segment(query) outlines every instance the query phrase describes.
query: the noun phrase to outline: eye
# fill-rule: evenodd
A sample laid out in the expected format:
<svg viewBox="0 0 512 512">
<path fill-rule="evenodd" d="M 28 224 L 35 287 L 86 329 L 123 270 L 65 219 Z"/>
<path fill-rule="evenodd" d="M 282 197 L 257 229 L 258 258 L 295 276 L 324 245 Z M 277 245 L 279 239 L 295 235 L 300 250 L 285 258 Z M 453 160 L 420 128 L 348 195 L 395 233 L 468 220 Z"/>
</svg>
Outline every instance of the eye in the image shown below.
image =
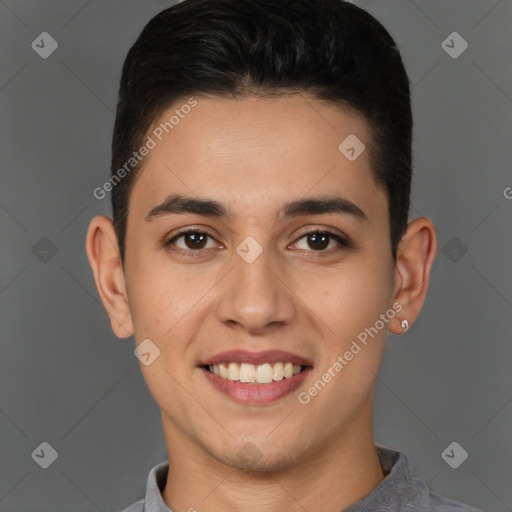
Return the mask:
<svg viewBox="0 0 512 512">
<path fill-rule="evenodd" d="M 164 242 L 164 246 L 169 246 L 175 253 L 197 257 L 201 256 L 202 249 L 216 247 L 215 243 L 212 247 L 207 247 L 207 242 L 208 238 L 213 239 L 208 233 L 197 230 L 187 230 L 181 232 L 170 239 Z M 181 247 L 178 243 L 178 241 L 182 242 Z M 173 247 L 174 244 L 176 248 Z"/>
<path fill-rule="evenodd" d="M 302 234 L 297 241 L 291 244 L 301 250 L 305 250 L 309 252 L 331 253 L 351 248 L 352 246 L 348 239 L 336 233 L 326 230 L 316 229 Z M 208 248 L 208 239 L 214 240 L 214 238 L 207 233 L 196 229 L 188 229 L 181 232 L 164 242 L 164 246 L 169 248 L 174 252 L 185 256 L 198 257 L 202 257 L 206 251 L 202 249 L 206 249 L 220 247 L 215 243 Z M 302 242 L 303 246 L 299 246 Z"/>
<path fill-rule="evenodd" d="M 300 249 L 308 250 L 308 246 L 317 252 L 332 252 L 325 249 L 334 249 L 334 251 L 339 251 L 343 248 L 351 248 L 351 243 L 340 235 L 327 230 L 322 231 L 318 229 L 302 234 L 298 242 L 293 243 Z M 301 239 L 305 239 L 305 243 L 306 247 L 299 247 Z M 334 248 L 330 243 L 334 240 L 338 245 L 334 244 Z"/>
</svg>

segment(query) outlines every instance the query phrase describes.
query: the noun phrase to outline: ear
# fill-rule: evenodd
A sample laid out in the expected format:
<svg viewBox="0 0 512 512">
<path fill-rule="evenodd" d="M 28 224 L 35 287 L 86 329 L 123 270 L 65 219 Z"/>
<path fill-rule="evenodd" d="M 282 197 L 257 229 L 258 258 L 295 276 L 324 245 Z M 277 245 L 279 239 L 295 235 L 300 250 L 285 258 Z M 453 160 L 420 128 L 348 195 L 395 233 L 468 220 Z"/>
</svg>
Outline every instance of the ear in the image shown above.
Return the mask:
<svg viewBox="0 0 512 512">
<path fill-rule="evenodd" d="M 85 249 L 93 272 L 96 285 L 102 302 L 107 312 L 113 332 L 120 338 L 127 338 L 133 334 L 133 326 L 126 288 L 125 278 L 116 236 L 112 220 L 107 217 L 99 215 L 93 218 L 90 223 L 86 237 Z"/>
<path fill-rule="evenodd" d="M 424 303 L 428 288 L 431 269 L 436 255 L 437 245 L 435 228 L 432 222 L 427 217 L 420 217 L 409 222 L 407 230 L 398 246 L 394 277 L 393 293 L 394 301 L 401 304 L 402 308 L 390 324 L 390 331 L 394 334 L 402 334 L 404 331 L 400 324 L 405 318 L 411 326 L 419 314 Z"/>
</svg>

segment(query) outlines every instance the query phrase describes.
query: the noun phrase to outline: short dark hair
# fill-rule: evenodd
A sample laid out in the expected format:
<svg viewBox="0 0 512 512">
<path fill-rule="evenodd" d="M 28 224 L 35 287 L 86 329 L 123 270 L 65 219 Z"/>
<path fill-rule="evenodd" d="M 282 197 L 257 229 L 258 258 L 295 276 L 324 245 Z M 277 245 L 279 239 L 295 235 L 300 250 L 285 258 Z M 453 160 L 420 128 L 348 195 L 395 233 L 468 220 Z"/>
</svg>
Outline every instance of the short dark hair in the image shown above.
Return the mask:
<svg viewBox="0 0 512 512">
<path fill-rule="evenodd" d="M 409 81 L 397 46 L 388 31 L 368 12 L 344 0 L 186 0 L 164 10 L 149 21 L 127 54 L 122 71 L 112 145 L 112 177 L 131 158 L 163 111 L 178 100 L 194 94 L 221 97 L 241 98 L 251 96 L 267 97 L 302 92 L 350 108 L 363 115 L 372 133 L 369 148 L 372 170 L 376 183 L 384 187 L 389 205 L 391 251 L 395 262 L 398 243 L 407 229 L 412 171 L 412 118 Z M 136 164 L 112 189 L 113 221 L 124 265 L 127 217 L 129 196 L 142 165 Z"/>
</svg>

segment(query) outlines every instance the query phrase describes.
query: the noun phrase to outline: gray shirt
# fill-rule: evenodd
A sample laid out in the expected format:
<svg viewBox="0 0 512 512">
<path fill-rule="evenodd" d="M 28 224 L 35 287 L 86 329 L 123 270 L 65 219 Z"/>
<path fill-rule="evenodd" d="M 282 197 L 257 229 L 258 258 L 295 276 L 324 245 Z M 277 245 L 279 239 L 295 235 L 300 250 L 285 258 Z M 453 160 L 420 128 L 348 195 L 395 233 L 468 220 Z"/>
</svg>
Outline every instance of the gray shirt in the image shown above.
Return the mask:
<svg viewBox="0 0 512 512">
<path fill-rule="evenodd" d="M 384 480 L 367 496 L 343 511 L 346 512 L 482 512 L 477 509 L 456 501 L 451 500 L 430 491 L 424 482 L 414 477 L 408 457 L 404 454 L 376 444 L 378 455 L 383 469 L 386 474 Z M 145 497 L 121 512 L 173 512 L 163 501 L 161 493 L 166 484 L 168 469 L 168 461 L 155 465 L 151 470 L 148 477 Z"/>
</svg>

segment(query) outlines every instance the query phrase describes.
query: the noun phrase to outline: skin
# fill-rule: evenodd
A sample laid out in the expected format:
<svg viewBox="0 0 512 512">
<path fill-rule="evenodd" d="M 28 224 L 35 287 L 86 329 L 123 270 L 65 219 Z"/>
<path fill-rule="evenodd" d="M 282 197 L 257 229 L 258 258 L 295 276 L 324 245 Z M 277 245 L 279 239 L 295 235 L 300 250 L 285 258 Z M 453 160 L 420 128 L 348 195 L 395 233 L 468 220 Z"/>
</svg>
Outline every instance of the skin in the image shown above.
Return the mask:
<svg viewBox="0 0 512 512">
<path fill-rule="evenodd" d="M 361 115 L 303 94 L 267 99 L 249 98 L 232 100 L 197 96 L 198 104 L 145 158 L 142 171 L 130 196 L 124 273 L 111 219 L 104 216 L 94 217 L 87 232 L 86 249 L 100 296 L 117 337 L 134 336 L 137 345 L 148 337 L 162 351 L 150 366 L 140 365 L 147 386 L 160 408 L 170 468 L 162 499 L 176 512 L 191 510 L 304 511 L 338 512 L 368 495 L 384 478 L 373 441 L 372 416 L 375 383 L 387 333 L 402 334 L 401 321 L 406 318 L 412 326 L 424 302 L 436 249 L 435 228 L 426 216 L 411 220 L 393 261 L 390 246 L 387 196 L 374 180 L 369 161 L 370 131 Z M 297 391 L 272 404 L 246 405 L 236 403 L 215 389 L 196 365 L 224 350 L 241 349 L 256 352 L 277 348 L 313 359 L 314 369 Z M 297 394 L 310 388 L 364 330 L 397 302 L 403 309 L 305 406 L 298 401 Z M 343 195 L 366 213 L 367 223 L 345 213 L 316 214 L 284 219 L 276 223 L 275 216 L 284 203 L 308 195 Z M 144 220 L 149 211 L 173 193 L 214 199 L 228 206 L 234 217 L 228 220 L 187 213 Z M 197 227 L 211 236 L 199 251 L 186 236 L 175 241 L 174 247 L 202 253 L 203 257 L 180 255 L 163 245 L 179 228 Z M 350 238 L 354 248 L 345 248 L 333 239 L 320 250 L 303 234 L 315 228 L 333 230 Z M 353 132 L 368 148 L 352 163 L 340 152 L 337 145 Z M 236 247 L 250 235 L 264 250 L 250 265 L 237 254 Z M 260 458 L 250 464 L 237 454 L 249 441 Z M 155 123 L 168 119 L 176 104 Z"/>
</svg>

